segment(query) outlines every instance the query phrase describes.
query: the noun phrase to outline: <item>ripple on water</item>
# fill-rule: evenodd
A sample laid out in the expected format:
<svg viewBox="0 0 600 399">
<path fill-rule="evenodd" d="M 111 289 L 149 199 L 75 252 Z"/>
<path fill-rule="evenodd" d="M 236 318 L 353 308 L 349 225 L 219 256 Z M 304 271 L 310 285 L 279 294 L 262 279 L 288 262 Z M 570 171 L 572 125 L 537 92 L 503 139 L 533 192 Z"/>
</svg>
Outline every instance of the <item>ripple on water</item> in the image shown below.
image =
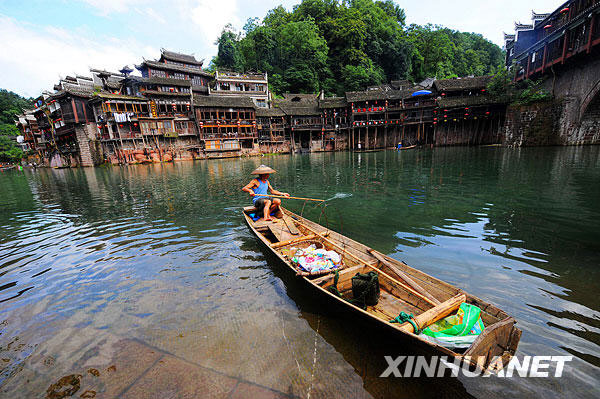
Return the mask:
<svg viewBox="0 0 600 399">
<path fill-rule="evenodd" d="M 111 358 L 113 343 L 125 337 L 208 367 L 263 383 L 306 397 L 305 379 L 311 375 L 315 352 L 323 389 L 354 395 L 386 397 L 386 393 L 409 392 L 418 398 L 422 389 L 403 381 L 380 381 L 375 374 L 383 357 L 356 332 L 349 333 L 346 323 L 330 315 L 282 272 L 274 258 L 264 251 L 240 219 L 239 208 L 248 202 L 238 192 L 256 165 L 255 158 L 121 168 L 26 172 L 16 180 L 0 174 L 0 185 L 10 185 L 5 212 L 0 215 L 0 359 L 9 359 L 0 376 L 0 385 L 17 374 L 34 380 L 46 389 L 62 377 L 87 373 L 76 361 Z M 458 382 L 456 392 L 481 396 L 503 393 L 546 395 L 596 391 L 600 362 L 600 311 L 597 298 L 599 276 L 597 266 L 600 236 L 596 222 L 600 216 L 595 199 L 600 153 L 598 149 L 552 149 L 515 151 L 450 148 L 402 153 L 336 154 L 269 158 L 279 173 L 272 178 L 275 186 L 300 196 L 327 198 L 328 222 L 349 236 L 498 305 L 516 318 L 523 331 L 520 354 L 574 355 L 573 366 L 562 379 L 550 382 L 537 379 L 490 383 Z M 290 201 L 287 206 L 318 220 L 321 209 Z M 63 373 L 55 378 L 41 378 L 52 370 Z M 587 155 L 573 158 L 577 151 L 584 151 Z M 433 391 L 449 388 L 435 385 Z"/>
</svg>

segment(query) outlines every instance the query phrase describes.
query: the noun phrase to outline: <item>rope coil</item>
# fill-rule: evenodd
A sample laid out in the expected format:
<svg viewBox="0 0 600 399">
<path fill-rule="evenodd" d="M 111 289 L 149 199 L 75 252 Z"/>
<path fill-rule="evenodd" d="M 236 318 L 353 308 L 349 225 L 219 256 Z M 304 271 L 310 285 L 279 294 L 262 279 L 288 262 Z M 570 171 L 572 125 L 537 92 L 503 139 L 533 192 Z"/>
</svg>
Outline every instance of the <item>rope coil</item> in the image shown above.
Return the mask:
<svg viewBox="0 0 600 399">
<path fill-rule="evenodd" d="M 395 319 L 391 320 L 390 319 L 390 323 L 397 323 L 402 324 L 406 322 L 410 323 L 413 327 L 416 335 L 419 335 L 422 331 L 417 325 L 415 321 L 414 322 L 414 318 L 413 314 L 409 314 L 404 312 L 400 312 L 400 313 Z"/>
</svg>

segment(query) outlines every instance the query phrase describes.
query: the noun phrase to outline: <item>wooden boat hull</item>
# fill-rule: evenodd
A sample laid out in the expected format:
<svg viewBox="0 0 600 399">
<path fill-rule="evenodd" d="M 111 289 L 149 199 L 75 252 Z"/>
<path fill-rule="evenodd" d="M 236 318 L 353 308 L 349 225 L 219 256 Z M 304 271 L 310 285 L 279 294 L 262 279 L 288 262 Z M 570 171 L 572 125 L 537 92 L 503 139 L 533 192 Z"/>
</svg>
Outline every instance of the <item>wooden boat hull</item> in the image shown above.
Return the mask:
<svg viewBox="0 0 600 399">
<path fill-rule="evenodd" d="M 408 150 L 417 148 L 417 145 L 411 145 L 413 146 L 401 147 L 400 150 Z"/>
<path fill-rule="evenodd" d="M 378 265 L 380 278 L 398 272 L 409 280 L 416 279 L 429 291 L 437 296 L 443 303 L 422 313 L 432 312 L 437 308 L 442 307 L 458 296 L 463 296 L 465 302 L 475 305 L 481 309 L 486 329 L 464 353 L 459 353 L 431 342 L 407 329 L 405 325 L 388 323 L 393 318 L 374 308 L 364 310 L 331 293 L 320 284 L 332 276 L 301 275 L 296 268 L 277 248 L 282 248 L 286 242 L 300 239 L 279 240 L 262 229 L 266 222 L 255 222 L 247 215 L 253 208 L 244 208 L 243 215 L 248 226 L 264 245 L 285 265 L 287 270 L 297 276 L 314 293 L 327 300 L 328 304 L 354 315 L 359 315 L 364 321 L 374 325 L 412 347 L 415 345 L 428 353 L 456 358 L 463 358 L 474 366 L 492 371 L 498 370 L 508 363 L 517 350 L 522 331 L 515 327 L 516 321 L 498 308 L 451 285 L 410 267 L 403 263 L 379 253 L 359 243 L 286 210 L 285 214 L 301 227 L 309 230 L 324 238 L 320 232 L 328 233 L 326 240 L 346 252 L 349 257 L 356 257 Z M 409 294 L 403 293 L 412 300 L 422 304 L 422 299 L 416 299 Z M 389 302 L 389 294 L 382 291 L 382 298 Z M 349 272 L 362 265 L 347 267 Z M 303 237 L 311 237 L 315 235 L 306 235 L 306 230 Z M 268 231 L 276 231 L 270 225 Z M 285 226 L 289 221 L 278 223 Z M 446 313 L 444 317 L 451 313 Z"/>
</svg>

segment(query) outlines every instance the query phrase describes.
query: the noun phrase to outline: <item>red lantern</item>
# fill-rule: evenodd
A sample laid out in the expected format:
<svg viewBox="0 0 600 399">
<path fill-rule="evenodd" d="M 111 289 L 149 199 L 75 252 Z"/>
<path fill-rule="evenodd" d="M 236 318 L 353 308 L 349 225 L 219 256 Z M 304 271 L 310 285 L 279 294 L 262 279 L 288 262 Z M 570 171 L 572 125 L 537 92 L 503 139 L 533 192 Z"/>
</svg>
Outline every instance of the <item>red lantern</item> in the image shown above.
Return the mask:
<svg viewBox="0 0 600 399">
<path fill-rule="evenodd" d="M 552 25 L 550 24 L 548 24 L 544 26 L 544 29 L 548 29 L 552 27 Z"/>
<path fill-rule="evenodd" d="M 566 7 L 562 9 L 561 8 L 560 13 L 565 13 L 569 11 L 569 7 Z"/>
</svg>

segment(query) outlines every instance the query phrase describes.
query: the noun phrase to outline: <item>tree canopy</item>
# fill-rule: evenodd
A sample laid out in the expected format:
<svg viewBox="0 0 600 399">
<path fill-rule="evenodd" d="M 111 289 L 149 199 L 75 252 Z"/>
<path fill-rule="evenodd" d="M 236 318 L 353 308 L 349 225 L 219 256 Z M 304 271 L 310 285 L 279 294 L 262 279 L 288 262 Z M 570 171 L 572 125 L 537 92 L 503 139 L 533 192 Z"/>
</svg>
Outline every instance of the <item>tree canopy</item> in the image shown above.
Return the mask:
<svg viewBox="0 0 600 399">
<path fill-rule="evenodd" d="M 336 0 L 304 0 L 290 11 L 281 6 L 268 11 L 262 20 L 258 18 L 249 18 L 242 31 L 237 34 L 231 25 L 226 26 L 217 40 L 218 53 L 211 63 L 211 67 L 240 71 L 260 71 L 269 73 L 271 89 L 278 94 L 290 91 L 307 93 L 322 90 L 328 95 L 344 93 L 393 80 L 408 79 L 418 82 L 427 77 L 446 78 L 457 76 L 480 75 L 491 73 L 503 62 L 503 51 L 480 34 L 459 32 L 436 25 L 405 25 L 405 11 L 392 0 L 349 0 L 340 2 Z"/>
<path fill-rule="evenodd" d="M 31 107 L 32 103 L 32 99 L 27 99 L 22 97 L 15 93 L 0 88 L 0 161 L 16 161 L 24 155 L 11 136 L 16 136 L 20 133 L 15 125 L 15 119 L 17 115 L 22 113 L 24 109 Z"/>
</svg>

